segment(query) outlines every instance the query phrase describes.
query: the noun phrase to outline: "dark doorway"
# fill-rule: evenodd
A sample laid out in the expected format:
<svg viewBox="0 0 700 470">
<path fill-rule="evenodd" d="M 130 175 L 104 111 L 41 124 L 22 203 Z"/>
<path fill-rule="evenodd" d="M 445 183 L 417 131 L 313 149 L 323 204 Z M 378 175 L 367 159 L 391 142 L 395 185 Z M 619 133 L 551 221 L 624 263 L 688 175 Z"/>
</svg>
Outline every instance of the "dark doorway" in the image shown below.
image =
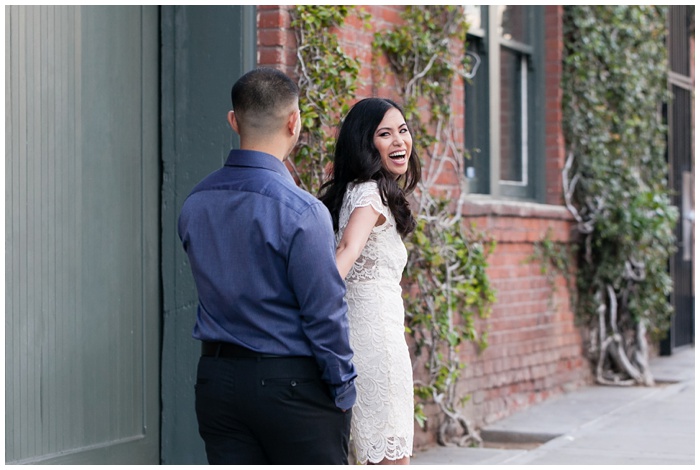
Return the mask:
<svg viewBox="0 0 700 470">
<path fill-rule="evenodd" d="M 677 251 L 671 259 L 670 268 L 674 284 L 674 291 L 671 297 L 675 312 L 667 338 L 661 344 L 661 354 L 670 355 L 674 348 L 694 343 L 694 163 L 693 133 L 694 125 L 693 80 L 691 68 L 691 56 L 694 52 L 694 6 L 669 6 L 669 34 L 668 38 L 669 60 L 669 86 L 672 96 L 667 108 L 669 179 L 674 206 L 678 207 L 680 216 L 676 227 Z"/>
</svg>

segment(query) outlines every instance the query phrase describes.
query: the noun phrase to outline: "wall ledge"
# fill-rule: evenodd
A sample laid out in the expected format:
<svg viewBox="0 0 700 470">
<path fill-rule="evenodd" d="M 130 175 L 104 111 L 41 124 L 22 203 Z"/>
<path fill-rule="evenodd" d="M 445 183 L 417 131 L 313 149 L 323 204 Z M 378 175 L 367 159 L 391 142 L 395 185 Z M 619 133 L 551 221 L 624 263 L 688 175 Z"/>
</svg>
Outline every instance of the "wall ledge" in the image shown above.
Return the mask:
<svg viewBox="0 0 700 470">
<path fill-rule="evenodd" d="M 467 217 L 492 216 L 514 217 L 542 219 L 550 219 L 568 221 L 575 221 L 574 217 L 565 206 L 553 205 L 514 200 L 501 199 L 497 199 L 487 196 L 469 194 L 463 196 L 463 203 L 462 216 Z"/>
</svg>

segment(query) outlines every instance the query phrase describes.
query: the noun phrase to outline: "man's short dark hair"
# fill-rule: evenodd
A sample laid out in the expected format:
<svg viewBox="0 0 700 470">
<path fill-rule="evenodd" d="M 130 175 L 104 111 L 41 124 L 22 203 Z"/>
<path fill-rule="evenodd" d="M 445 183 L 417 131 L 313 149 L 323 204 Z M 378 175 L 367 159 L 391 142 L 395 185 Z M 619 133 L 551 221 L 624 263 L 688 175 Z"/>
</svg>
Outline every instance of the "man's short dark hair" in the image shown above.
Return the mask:
<svg viewBox="0 0 700 470">
<path fill-rule="evenodd" d="M 295 82 L 282 72 L 272 68 L 260 67 L 244 74 L 232 87 L 231 94 L 232 108 L 243 131 L 270 131 L 281 122 L 280 119 L 285 119 L 290 108 L 298 103 L 299 89 Z"/>
</svg>

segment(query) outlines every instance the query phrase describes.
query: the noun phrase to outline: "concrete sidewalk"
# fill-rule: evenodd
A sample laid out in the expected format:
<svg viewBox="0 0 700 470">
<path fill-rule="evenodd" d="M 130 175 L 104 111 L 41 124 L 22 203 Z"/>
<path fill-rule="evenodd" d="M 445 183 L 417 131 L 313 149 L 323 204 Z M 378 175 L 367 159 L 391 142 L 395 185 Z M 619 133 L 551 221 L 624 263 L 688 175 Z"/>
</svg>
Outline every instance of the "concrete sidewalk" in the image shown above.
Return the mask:
<svg viewBox="0 0 700 470">
<path fill-rule="evenodd" d="M 695 351 L 692 345 L 675 350 L 671 356 L 652 358 L 650 365 L 657 385 L 653 387 L 619 387 L 592 385 L 533 406 L 481 429 L 481 434 L 485 442 L 496 443 L 500 448 L 477 448 L 435 447 L 423 452 L 416 452 L 411 461 L 412 465 L 594 465 L 602 464 L 619 465 L 695 465 Z"/>
</svg>

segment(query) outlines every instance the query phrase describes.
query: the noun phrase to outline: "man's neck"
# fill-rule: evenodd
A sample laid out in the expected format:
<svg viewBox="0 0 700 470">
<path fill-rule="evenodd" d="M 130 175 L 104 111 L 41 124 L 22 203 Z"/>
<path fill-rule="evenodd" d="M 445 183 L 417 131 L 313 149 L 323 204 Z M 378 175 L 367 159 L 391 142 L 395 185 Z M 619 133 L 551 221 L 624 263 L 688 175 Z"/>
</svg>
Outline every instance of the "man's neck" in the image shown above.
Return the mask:
<svg viewBox="0 0 700 470">
<path fill-rule="evenodd" d="M 272 137 L 268 141 L 262 142 L 258 140 L 254 140 L 241 138 L 240 149 L 243 150 L 251 150 L 266 153 L 272 155 L 282 162 L 284 162 L 289 154 L 289 150 L 284 139 Z"/>
</svg>

